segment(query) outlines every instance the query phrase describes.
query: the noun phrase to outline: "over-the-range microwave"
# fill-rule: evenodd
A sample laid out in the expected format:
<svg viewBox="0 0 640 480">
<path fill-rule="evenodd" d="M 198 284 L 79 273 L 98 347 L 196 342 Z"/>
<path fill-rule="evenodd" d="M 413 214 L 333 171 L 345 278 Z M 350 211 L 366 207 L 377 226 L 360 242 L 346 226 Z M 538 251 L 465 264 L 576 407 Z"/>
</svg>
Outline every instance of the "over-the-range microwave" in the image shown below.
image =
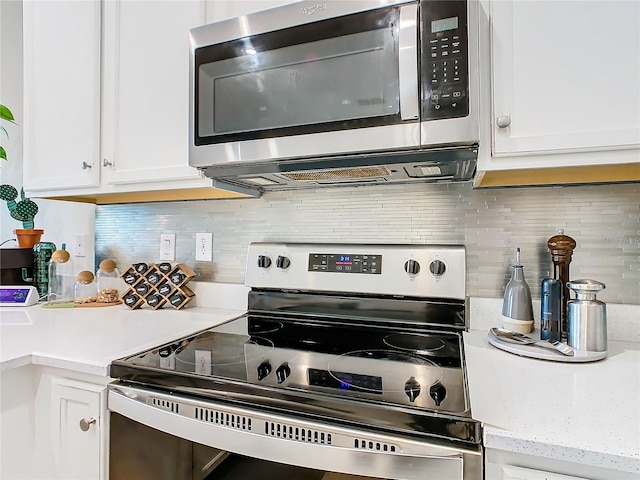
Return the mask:
<svg viewBox="0 0 640 480">
<path fill-rule="evenodd" d="M 258 191 L 325 186 L 420 181 L 445 181 L 468 180 L 474 175 L 479 141 L 478 0 L 331 0 L 322 2 L 302 1 L 191 29 L 190 88 L 190 164 L 223 184 Z"/>
</svg>

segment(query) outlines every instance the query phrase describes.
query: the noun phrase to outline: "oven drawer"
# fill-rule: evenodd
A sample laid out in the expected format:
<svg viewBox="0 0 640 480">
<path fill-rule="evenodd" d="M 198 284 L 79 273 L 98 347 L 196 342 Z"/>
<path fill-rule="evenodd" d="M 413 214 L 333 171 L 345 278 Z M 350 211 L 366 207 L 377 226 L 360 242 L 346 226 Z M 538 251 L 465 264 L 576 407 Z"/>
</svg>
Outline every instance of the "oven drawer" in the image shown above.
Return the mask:
<svg viewBox="0 0 640 480">
<path fill-rule="evenodd" d="M 261 412 L 256 409 L 241 408 L 181 395 L 169 394 L 145 388 L 111 384 L 109 388 L 108 409 L 149 427 L 186 440 L 247 457 L 321 471 L 388 479 L 423 480 L 432 478 L 440 480 L 482 479 L 482 452 L 462 450 L 453 446 L 447 447 L 402 437 L 301 419 L 286 415 Z"/>
</svg>

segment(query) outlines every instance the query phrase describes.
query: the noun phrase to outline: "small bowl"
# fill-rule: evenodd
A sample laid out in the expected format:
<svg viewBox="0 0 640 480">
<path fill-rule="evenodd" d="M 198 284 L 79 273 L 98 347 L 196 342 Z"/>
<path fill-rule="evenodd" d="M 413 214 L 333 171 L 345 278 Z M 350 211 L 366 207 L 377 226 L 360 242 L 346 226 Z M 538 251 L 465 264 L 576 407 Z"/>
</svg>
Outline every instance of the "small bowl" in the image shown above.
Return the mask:
<svg viewBox="0 0 640 480">
<path fill-rule="evenodd" d="M 524 334 L 529 333 L 533 330 L 534 322 L 533 320 L 529 321 L 525 321 L 513 319 L 502 315 L 503 328 L 509 330 Z"/>
</svg>

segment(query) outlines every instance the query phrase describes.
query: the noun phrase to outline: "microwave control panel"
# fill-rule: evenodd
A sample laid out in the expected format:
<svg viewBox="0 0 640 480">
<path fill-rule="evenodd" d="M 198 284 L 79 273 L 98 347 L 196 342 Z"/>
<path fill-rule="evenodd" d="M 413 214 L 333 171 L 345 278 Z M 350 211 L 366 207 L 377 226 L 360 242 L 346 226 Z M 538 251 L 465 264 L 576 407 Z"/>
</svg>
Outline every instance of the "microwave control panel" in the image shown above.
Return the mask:
<svg viewBox="0 0 640 480">
<path fill-rule="evenodd" d="M 468 30 L 467 1 L 451 0 L 421 2 L 422 42 L 422 120 L 463 117 L 469 115 L 469 80 Z"/>
</svg>

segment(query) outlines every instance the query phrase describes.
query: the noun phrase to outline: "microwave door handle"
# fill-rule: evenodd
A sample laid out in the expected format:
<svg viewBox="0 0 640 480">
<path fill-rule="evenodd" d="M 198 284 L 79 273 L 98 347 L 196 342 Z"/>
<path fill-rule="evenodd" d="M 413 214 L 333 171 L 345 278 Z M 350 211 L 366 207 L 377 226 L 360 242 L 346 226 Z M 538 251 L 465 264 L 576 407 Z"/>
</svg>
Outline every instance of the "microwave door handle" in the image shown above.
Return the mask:
<svg viewBox="0 0 640 480">
<path fill-rule="evenodd" d="M 400 115 L 402 120 L 417 119 L 419 114 L 418 69 L 418 33 L 417 35 L 418 21 L 417 17 L 418 9 L 417 4 L 412 4 L 401 7 L 400 12 L 400 21 L 398 42 L 399 46 L 399 52 L 398 56 L 399 64 Z"/>
</svg>

